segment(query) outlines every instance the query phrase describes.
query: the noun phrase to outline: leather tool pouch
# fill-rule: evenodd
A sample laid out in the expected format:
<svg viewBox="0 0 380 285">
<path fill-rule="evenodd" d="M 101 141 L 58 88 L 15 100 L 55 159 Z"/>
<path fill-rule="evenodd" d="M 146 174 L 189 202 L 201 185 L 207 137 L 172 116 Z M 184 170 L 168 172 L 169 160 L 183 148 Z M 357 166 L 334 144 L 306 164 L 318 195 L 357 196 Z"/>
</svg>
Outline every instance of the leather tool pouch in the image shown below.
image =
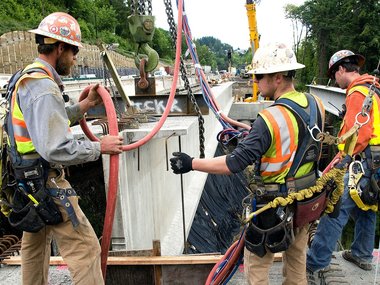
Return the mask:
<svg viewBox="0 0 380 285">
<path fill-rule="evenodd" d="M 307 224 L 320 218 L 320 217 L 325 209 L 327 200 L 326 199 L 326 191 L 324 188 L 321 193 L 316 193 L 310 198 L 295 202 L 295 208 L 294 227 L 302 227 Z"/>
<path fill-rule="evenodd" d="M 262 257 L 266 254 L 268 250 L 273 253 L 280 252 L 288 249 L 294 240 L 293 225 L 293 219 L 292 214 L 288 208 L 285 208 L 284 216 L 279 217 L 275 215 L 276 209 L 267 210 L 270 212 L 261 214 L 267 216 L 265 218 L 258 221 L 257 224 L 251 223 L 247 230 L 245 238 L 245 245 L 248 250 L 253 253 L 260 257 Z M 264 229 L 260 226 L 269 225 L 265 220 L 269 219 L 273 220 L 269 224 L 272 227 Z"/>
<path fill-rule="evenodd" d="M 35 163 L 26 167 L 22 167 L 14 168 L 14 175 L 16 179 L 13 201 L 13 209 L 8 218 L 11 225 L 20 230 L 28 232 L 37 232 L 46 225 L 54 225 L 63 222 L 62 215 L 57 206 L 48 192 L 45 186 L 44 169 L 42 164 L 39 160 L 35 160 Z M 37 202 L 32 201 L 26 194 L 30 194 Z"/>
</svg>

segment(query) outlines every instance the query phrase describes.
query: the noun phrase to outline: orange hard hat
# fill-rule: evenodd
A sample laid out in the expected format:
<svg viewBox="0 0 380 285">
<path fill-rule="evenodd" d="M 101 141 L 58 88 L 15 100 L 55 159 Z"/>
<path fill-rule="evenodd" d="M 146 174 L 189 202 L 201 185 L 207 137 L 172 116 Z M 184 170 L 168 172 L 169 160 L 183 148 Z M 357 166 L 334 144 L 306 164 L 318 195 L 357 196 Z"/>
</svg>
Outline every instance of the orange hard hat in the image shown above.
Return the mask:
<svg viewBox="0 0 380 285">
<path fill-rule="evenodd" d="M 57 41 L 45 41 L 45 43 L 50 44 L 59 41 L 67 43 L 75 46 L 82 47 L 81 40 L 81 34 L 80 27 L 76 19 L 70 15 L 66 13 L 62 12 L 56 12 L 49 15 L 42 20 L 37 29 L 29 30 L 29 32 L 33 33 L 47 37 L 51 39 L 55 39 Z"/>
</svg>

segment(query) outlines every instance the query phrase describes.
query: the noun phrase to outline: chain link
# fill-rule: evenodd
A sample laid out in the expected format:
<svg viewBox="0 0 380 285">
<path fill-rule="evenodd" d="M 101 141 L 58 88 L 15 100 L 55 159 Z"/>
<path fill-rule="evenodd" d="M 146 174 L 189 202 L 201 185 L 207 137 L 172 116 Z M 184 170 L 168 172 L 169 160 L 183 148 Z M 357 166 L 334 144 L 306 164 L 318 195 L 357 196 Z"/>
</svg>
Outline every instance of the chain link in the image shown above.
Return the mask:
<svg viewBox="0 0 380 285">
<path fill-rule="evenodd" d="M 152 0 L 148 0 L 147 3 L 148 1 L 148 15 L 152 15 Z"/>
<path fill-rule="evenodd" d="M 181 56 L 180 63 L 181 78 L 184 82 L 185 88 L 187 91 L 187 95 L 193 105 L 198 117 L 199 128 L 200 158 L 205 158 L 205 152 L 204 154 L 205 149 L 204 142 L 205 144 L 204 131 L 205 133 L 204 124 L 204 119 L 201 112 L 191 88 L 187 75 L 185 65 Z M 169 25 L 169 30 L 172 40 L 174 46 L 175 48 L 175 43 L 177 38 L 176 31 L 176 26 L 174 20 L 173 12 L 171 2 L 171 0 L 164 0 L 166 15 L 167 13 L 167 21 Z"/>
<path fill-rule="evenodd" d="M 132 15 L 137 13 L 136 12 L 135 0 L 129 0 L 128 3 L 128 4 L 131 9 L 131 13 Z"/>
<path fill-rule="evenodd" d="M 145 15 L 152 15 L 152 0 L 129 0 L 128 3 L 129 7 L 131 8 L 131 12 L 132 14 Z M 147 10 L 146 8 L 147 5 Z"/>
</svg>

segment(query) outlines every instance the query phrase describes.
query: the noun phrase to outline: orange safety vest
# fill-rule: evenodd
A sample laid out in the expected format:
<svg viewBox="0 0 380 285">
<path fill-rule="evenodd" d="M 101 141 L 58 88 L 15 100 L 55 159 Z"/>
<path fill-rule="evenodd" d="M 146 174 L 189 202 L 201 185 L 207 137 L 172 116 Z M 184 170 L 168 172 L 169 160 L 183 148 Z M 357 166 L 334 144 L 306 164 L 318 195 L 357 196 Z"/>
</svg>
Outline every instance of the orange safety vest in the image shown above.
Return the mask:
<svg viewBox="0 0 380 285">
<path fill-rule="evenodd" d="M 39 62 L 34 62 L 26 67 L 23 71 L 24 73 L 16 83 L 12 96 L 11 105 L 11 116 L 14 134 L 15 141 L 17 150 L 20 154 L 24 154 L 31 153 L 35 152 L 35 148 L 28 132 L 24 117 L 18 103 L 17 96 L 18 87 L 23 80 L 33 78 L 39 79 L 40 78 L 48 78 L 54 81 L 53 76 L 50 71 L 46 66 Z M 28 71 L 33 69 L 42 69 L 41 72 L 35 71 L 28 73 Z"/>
<path fill-rule="evenodd" d="M 372 98 L 373 98 L 372 108 L 369 115 L 373 118 L 372 122 L 372 128 L 373 132 L 372 133 L 371 138 L 368 143 L 370 145 L 380 145 L 380 94 L 376 95 L 375 93 Z M 369 88 L 366 86 L 360 85 L 356 85 L 358 86 L 353 86 L 347 93 L 347 97 L 354 93 L 354 92 L 358 92 L 365 96 L 365 97 L 369 95 Z M 343 151 L 345 147 L 345 142 L 342 143 L 338 145 L 338 150 Z M 343 121 L 341 127 L 343 127 L 344 123 Z"/>
</svg>

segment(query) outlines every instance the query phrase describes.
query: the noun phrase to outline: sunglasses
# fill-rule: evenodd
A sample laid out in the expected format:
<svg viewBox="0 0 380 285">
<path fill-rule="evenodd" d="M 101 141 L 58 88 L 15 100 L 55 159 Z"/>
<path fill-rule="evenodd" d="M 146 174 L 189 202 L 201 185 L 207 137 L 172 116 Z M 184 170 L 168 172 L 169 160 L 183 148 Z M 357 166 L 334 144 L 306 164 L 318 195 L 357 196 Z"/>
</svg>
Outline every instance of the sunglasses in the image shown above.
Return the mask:
<svg viewBox="0 0 380 285">
<path fill-rule="evenodd" d="M 72 50 L 74 56 L 78 54 L 79 50 L 79 47 L 77 46 L 66 44 L 65 45 L 65 49 L 71 49 L 71 52 Z"/>
<path fill-rule="evenodd" d="M 333 69 L 331 72 L 330 78 L 333 80 L 335 80 L 335 75 L 338 70 L 339 69 Z"/>
<path fill-rule="evenodd" d="M 264 74 L 256 74 L 254 75 L 256 80 L 259 81 L 263 79 L 264 78 Z"/>
<path fill-rule="evenodd" d="M 71 46 L 71 50 L 72 50 L 74 56 L 78 54 L 79 51 L 79 47 L 77 46 Z"/>
</svg>

